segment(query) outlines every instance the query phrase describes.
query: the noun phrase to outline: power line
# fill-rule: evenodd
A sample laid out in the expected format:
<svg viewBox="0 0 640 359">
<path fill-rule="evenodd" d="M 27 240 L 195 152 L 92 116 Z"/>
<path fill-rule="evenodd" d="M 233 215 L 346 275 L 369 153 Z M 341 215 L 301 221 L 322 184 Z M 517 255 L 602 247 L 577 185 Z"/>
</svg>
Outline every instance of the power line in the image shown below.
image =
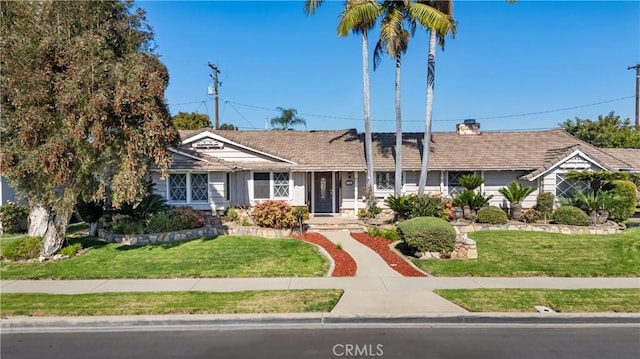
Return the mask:
<svg viewBox="0 0 640 359">
<path fill-rule="evenodd" d="M 224 101 L 225 105 L 227 103 L 229 103 L 232 109 L 243 119 L 253 128 L 255 128 L 255 126 L 245 117 L 240 113 L 232 103 L 228 101 Z"/>
<path fill-rule="evenodd" d="M 630 99 L 635 97 L 633 96 L 629 96 L 619 98 L 601 101 L 593 103 L 554 109 L 525 113 L 491 116 L 470 116 L 465 118 L 453 119 L 434 119 L 433 122 L 459 122 L 469 118 L 473 118 L 479 120 L 498 119 L 518 117 L 528 116 L 551 113 L 564 111 L 573 109 L 589 107 L 609 103 Z M 246 121 L 253 126 L 244 116 L 242 116 L 234 105 L 274 112 L 278 111 L 274 108 L 270 108 L 263 106 L 242 103 L 228 100 L 224 100 L 224 104 L 229 103 L 236 112 Z M 355 121 L 363 121 L 363 118 L 359 118 L 340 116 L 326 115 L 322 115 L 307 113 L 300 113 L 300 115 L 311 117 Z M 373 122 L 393 122 L 393 119 L 372 119 Z M 412 120 L 403 120 L 403 122 L 422 122 L 425 120 Z M 186 104 L 201 103 L 205 101 L 195 101 L 188 103 L 181 103 Z M 172 104 L 175 105 L 182 105 L 180 104 Z"/>
</svg>

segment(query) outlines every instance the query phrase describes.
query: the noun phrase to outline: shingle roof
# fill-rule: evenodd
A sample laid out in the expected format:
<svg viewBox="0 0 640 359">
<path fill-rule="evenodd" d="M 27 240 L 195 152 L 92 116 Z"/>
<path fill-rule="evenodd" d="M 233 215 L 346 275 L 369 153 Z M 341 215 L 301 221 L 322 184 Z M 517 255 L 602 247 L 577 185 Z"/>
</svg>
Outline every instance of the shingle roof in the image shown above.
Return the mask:
<svg viewBox="0 0 640 359">
<path fill-rule="evenodd" d="M 629 164 L 633 171 L 640 171 L 640 149 L 629 149 L 625 148 L 621 149 L 617 148 L 604 148 L 602 150 L 610 155 L 615 157 Z"/>
<path fill-rule="evenodd" d="M 454 132 L 436 132 L 432 133 L 429 168 L 435 170 L 543 170 L 565 157 L 578 148 L 594 160 L 611 169 L 617 169 L 629 166 L 626 162 L 612 156 L 597 148 L 579 140 L 562 130 L 556 130 L 521 132 L 486 132 L 476 135 L 460 135 Z M 390 133 L 374 134 L 374 167 L 378 170 L 393 170 L 395 166 L 395 133 Z M 402 161 L 404 170 L 420 170 L 423 142 L 423 133 L 404 133 Z"/>
<path fill-rule="evenodd" d="M 208 130 L 238 144 L 294 162 L 297 170 L 353 171 L 365 169 L 363 149 L 356 130 L 322 131 L 236 131 L 204 129 L 196 131 L 180 131 L 181 139 L 186 139 L 204 131 Z M 243 163 L 239 165 L 244 168 L 257 168 L 264 167 L 265 163 Z"/>
<path fill-rule="evenodd" d="M 454 132 L 436 132 L 432 134 L 429 166 L 431 170 L 529 170 L 527 177 L 531 178 L 544 172 L 578 149 L 594 161 L 610 170 L 629 169 L 640 169 L 640 150 L 628 149 L 600 149 L 586 143 L 560 129 L 540 131 L 500 132 L 486 132 L 476 135 L 460 135 Z M 365 171 L 363 136 L 354 130 L 324 131 L 229 131 L 206 129 L 179 132 L 183 140 L 208 130 L 238 144 L 290 161 L 295 164 L 280 162 L 231 163 L 219 160 L 221 165 L 237 169 L 295 169 L 301 171 Z M 395 133 L 373 133 L 374 166 L 377 171 L 393 171 L 395 167 Z M 420 170 L 423 142 L 423 133 L 403 133 L 403 170 Z"/>
</svg>

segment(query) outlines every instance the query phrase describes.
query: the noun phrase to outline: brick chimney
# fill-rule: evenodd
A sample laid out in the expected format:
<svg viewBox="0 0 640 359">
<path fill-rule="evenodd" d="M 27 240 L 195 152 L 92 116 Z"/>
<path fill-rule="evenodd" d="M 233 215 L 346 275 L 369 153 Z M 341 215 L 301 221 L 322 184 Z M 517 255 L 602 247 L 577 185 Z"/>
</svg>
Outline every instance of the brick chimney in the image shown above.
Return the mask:
<svg viewBox="0 0 640 359">
<path fill-rule="evenodd" d="M 472 119 L 468 119 L 461 123 L 456 125 L 457 133 L 460 135 L 479 135 L 480 133 L 480 123 L 476 122 L 476 120 Z"/>
</svg>

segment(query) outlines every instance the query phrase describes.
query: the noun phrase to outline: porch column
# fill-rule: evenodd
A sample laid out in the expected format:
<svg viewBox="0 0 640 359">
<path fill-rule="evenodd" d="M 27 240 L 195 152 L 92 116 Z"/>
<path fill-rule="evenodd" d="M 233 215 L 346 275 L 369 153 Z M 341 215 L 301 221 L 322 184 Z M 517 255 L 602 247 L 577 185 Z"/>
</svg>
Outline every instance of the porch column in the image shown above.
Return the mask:
<svg viewBox="0 0 640 359">
<path fill-rule="evenodd" d="M 358 188 L 358 172 L 354 170 L 354 218 L 358 218 L 359 205 Z"/>
<path fill-rule="evenodd" d="M 445 171 L 440 171 L 440 191 L 442 195 L 445 195 L 445 191 L 444 176 Z"/>
<path fill-rule="evenodd" d="M 484 181 L 483 182 L 480 187 L 480 192 L 483 193 L 484 193 Z M 484 173 L 485 172 L 483 169 L 481 172 L 480 170 L 480 175 L 483 180 L 484 180 Z"/>
<path fill-rule="evenodd" d="M 311 214 L 315 214 L 315 172 L 311 172 Z"/>
<path fill-rule="evenodd" d="M 336 172 L 334 171 L 335 172 L 331 172 L 332 176 L 331 180 L 332 196 L 332 213 L 336 214 L 336 208 L 335 204 L 336 194 L 337 189 L 335 185 L 336 181 Z"/>
</svg>

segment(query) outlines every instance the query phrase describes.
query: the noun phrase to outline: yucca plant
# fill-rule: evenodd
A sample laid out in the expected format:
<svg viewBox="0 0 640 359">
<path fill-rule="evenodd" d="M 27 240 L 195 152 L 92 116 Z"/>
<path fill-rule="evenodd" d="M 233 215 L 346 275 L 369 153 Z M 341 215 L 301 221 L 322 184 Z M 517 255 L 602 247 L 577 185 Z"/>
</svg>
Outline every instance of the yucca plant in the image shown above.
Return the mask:
<svg viewBox="0 0 640 359">
<path fill-rule="evenodd" d="M 528 196 L 535 190 L 533 187 L 525 187 L 520 183 L 513 181 L 507 186 L 500 189 L 499 188 L 499 192 L 510 202 L 511 214 L 512 219 L 517 220 L 521 220 L 522 205 L 522 201 Z"/>
</svg>

